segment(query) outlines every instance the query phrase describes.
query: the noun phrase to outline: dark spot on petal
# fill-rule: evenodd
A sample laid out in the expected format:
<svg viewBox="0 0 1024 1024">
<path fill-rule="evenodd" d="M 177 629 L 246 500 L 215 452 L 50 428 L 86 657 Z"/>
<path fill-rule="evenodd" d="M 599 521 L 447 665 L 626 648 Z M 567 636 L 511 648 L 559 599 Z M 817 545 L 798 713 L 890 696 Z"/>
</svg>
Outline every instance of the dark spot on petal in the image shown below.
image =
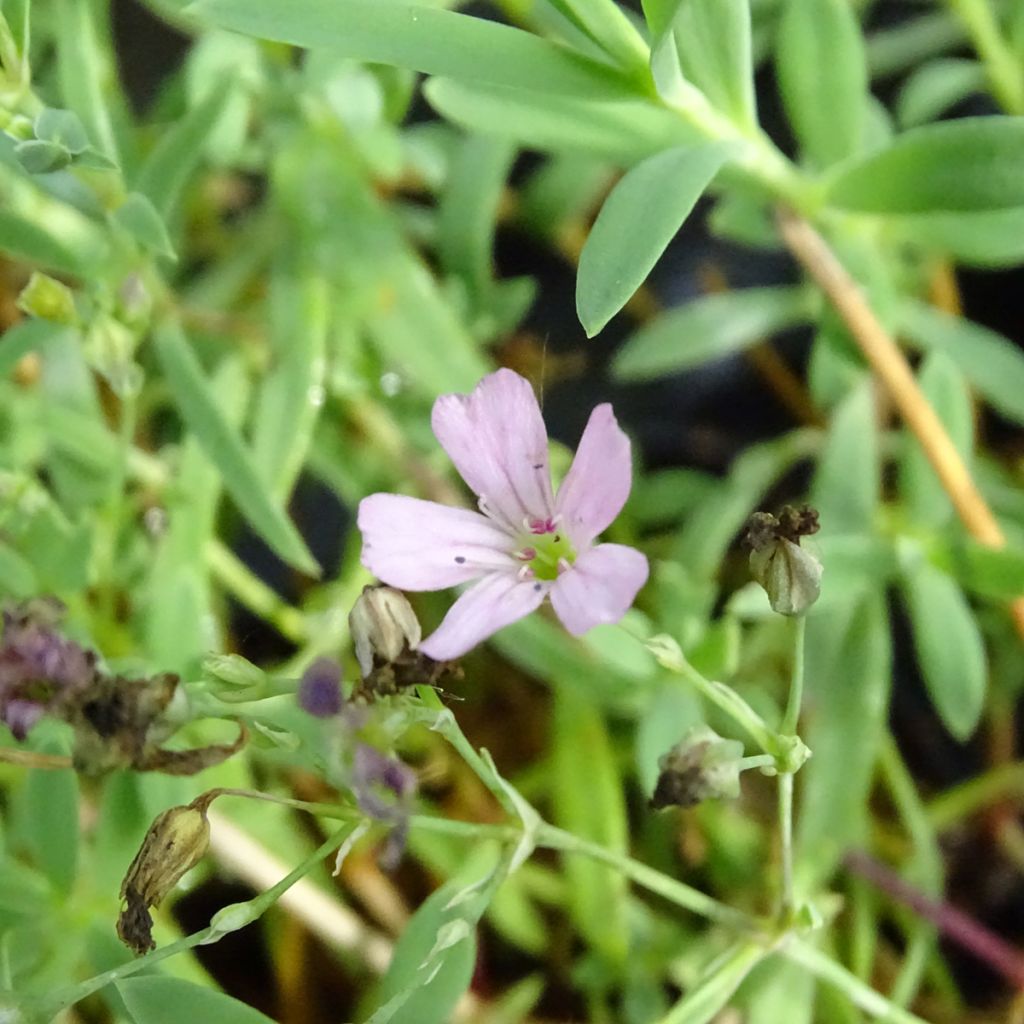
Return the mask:
<svg viewBox="0 0 1024 1024">
<path fill-rule="evenodd" d="M 458 564 L 464 564 L 467 559 L 463 556 L 455 556 L 454 561 Z"/>
<path fill-rule="evenodd" d="M 541 470 L 543 467 L 543 463 L 533 464 L 533 469 L 536 470 Z"/>
<path fill-rule="evenodd" d="M 533 587 L 534 591 L 539 592 L 542 588 L 542 584 L 538 582 L 536 583 L 535 583 Z"/>
</svg>

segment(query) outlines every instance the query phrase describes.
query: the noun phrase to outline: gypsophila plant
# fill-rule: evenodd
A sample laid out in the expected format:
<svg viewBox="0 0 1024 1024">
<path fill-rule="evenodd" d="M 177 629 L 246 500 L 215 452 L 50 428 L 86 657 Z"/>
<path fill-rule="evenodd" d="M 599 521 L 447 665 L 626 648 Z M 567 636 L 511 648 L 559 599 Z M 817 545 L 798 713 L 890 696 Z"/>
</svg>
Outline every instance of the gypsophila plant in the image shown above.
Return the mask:
<svg viewBox="0 0 1024 1024">
<path fill-rule="evenodd" d="M 1008 305 L 1024 260 L 1024 5 L 1016 0 L 491 0 L 0 0 L 0 979 L 0 1021 L 8 1024 L 316 1021 L 419 1024 L 587 1021 L 596 1024 L 942 1023 L 1021 1019 L 1024 961 L 1014 946 L 1024 862 L 1016 724 L 1024 619 L 1024 355 L 970 288 L 992 279 Z"/>
</svg>

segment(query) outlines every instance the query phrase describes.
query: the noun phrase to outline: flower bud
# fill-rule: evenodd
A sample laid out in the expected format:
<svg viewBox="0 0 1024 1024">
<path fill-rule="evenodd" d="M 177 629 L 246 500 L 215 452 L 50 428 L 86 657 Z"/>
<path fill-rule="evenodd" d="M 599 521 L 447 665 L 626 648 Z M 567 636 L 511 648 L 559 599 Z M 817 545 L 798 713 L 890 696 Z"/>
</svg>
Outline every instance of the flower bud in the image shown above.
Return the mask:
<svg viewBox="0 0 1024 1024">
<path fill-rule="evenodd" d="M 366 586 L 349 614 L 349 625 L 357 659 L 364 679 L 370 675 L 377 666 L 397 661 L 402 655 L 416 649 L 422 637 L 421 627 L 407 598 L 399 590 L 386 586 Z"/>
<path fill-rule="evenodd" d="M 72 290 L 56 279 L 37 271 L 32 274 L 28 282 L 19 295 L 17 302 L 19 308 L 31 316 L 64 325 L 71 325 L 77 322 L 78 316 Z"/>
<path fill-rule="evenodd" d="M 187 871 L 196 865 L 206 853 L 209 843 L 209 827 L 207 811 L 214 794 L 203 794 L 189 805 L 171 808 L 158 816 L 152 824 L 121 885 L 120 897 L 126 904 L 118 919 L 117 932 L 122 941 L 139 956 L 156 947 L 151 933 L 152 921 L 149 909 L 158 905 L 177 884 Z"/>
<path fill-rule="evenodd" d="M 260 669 L 241 655 L 232 654 L 212 654 L 204 658 L 202 665 L 203 673 L 217 684 L 217 694 L 219 698 L 228 702 L 253 700 L 263 693 L 266 685 L 266 674 Z"/>
<path fill-rule="evenodd" d="M 752 575 L 767 593 L 772 609 L 781 614 L 791 616 L 804 614 L 819 597 L 823 567 L 816 557 L 800 547 L 800 538 L 818 531 L 818 513 L 806 505 L 798 509 L 786 505 L 778 518 L 768 513 L 755 513 L 749 520 L 745 542 L 751 550 L 750 565 Z"/>
<path fill-rule="evenodd" d="M 341 710 L 343 702 L 341 687 L 342 672 L 337 662 L 327 657 L 322 657 L 315 660 L 304 672 L 300 682 L 298 693 L 298 703 L 308 713 L 316 717 L 327 718 L 338 714 Z"/>
<path fill-rule="evenodd" d="M 660 774 L 650 804 L 654 810 L 672 806 L 691 807 L 707 799 L 736 798 L 739 794 L 740 761 L 743 755 L 743 745 L 740 741 L 723 739 L 707 726 L 697 726 L 690 730 L 679 743 L 659 759 Z"/>
</svg>

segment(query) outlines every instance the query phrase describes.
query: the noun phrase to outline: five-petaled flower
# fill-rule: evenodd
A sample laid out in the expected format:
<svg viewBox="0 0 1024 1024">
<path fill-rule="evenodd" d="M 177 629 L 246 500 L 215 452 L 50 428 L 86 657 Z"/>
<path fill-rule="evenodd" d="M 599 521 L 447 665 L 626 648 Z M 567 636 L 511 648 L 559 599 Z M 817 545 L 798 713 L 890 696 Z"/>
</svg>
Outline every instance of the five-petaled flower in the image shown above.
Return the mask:
<svg viewBox="0 0 1024 1024">
<path fill-rule="evenodd" d="M 619 621 L 648 577 L 647 558 L 630 546 L 593 542 L 620 512 L 631 488 L 631 449 L 608 403 L 593 409 L 570 469 L 555 497 L 550 479 L 547 433 L 530 383 L 511 370 L 502 369 L 485 377 L 470 395 L 446 394 L 436 400 L 432 415 L 433 431 L 467 484 L 478 496 L 479 512 L 399 495 L 376 493 L 361 501 L 357 522 L 363 536 L 363 564 L 386 584 L 409 591 L 435 590 L 475 581 L 456 601 L 437 630 L 418 646 L 423 653 L 437 660 L 459 657 L 491 634 L 535 610 L 549 596 L 556 613 L 570 633 L 579 635 L 599 624 Z"/>
</svg>

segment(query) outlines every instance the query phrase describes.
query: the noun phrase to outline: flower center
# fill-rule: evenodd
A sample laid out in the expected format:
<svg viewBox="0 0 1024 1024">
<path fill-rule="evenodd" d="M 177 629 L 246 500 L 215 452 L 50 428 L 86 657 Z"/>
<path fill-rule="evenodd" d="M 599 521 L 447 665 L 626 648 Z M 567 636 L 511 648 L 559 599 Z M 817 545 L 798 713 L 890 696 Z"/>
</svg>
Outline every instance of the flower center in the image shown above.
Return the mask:
<svg viewBox="0 0 1024 1024">
<path fill-rule="evenodd" d="M 546 581 L 555 580 L 563 569 L 575 562 L 576 553 L 565 532 L 550 520 L 531 520 L 528 525 L 530 532 L 522 536 L 522 546 L 517 549 L 516 556 L 523 564 L 522 574 Z"/>
</svg>

